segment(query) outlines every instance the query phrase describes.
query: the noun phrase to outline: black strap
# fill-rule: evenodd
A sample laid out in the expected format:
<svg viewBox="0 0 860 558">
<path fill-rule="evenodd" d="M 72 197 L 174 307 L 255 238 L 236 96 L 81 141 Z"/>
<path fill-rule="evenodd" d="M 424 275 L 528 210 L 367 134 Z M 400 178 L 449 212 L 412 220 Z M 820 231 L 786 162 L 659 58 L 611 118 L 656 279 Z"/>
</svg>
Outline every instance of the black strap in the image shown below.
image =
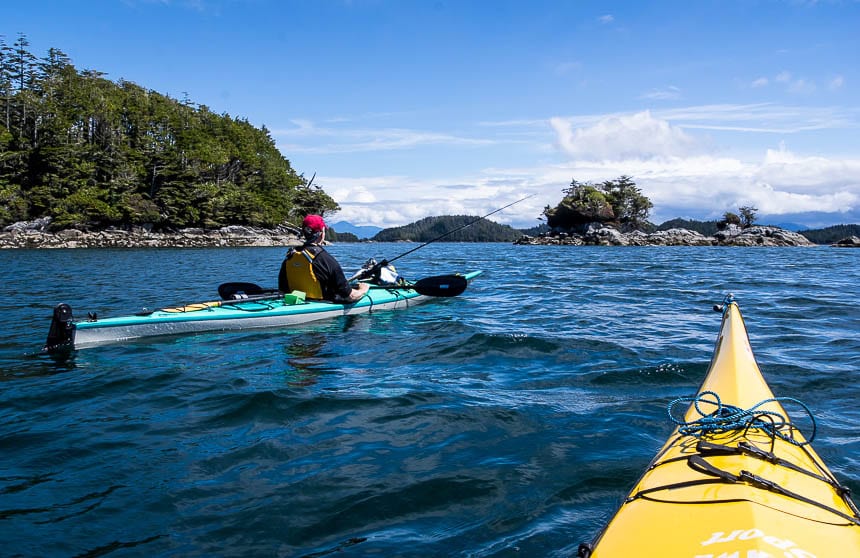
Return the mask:
<svg viewBox="0 0 860 558">
<path fill-rule="evenodd" d="M 841 484 L 833 478 L 804 468 L 777 456 L 773 453 L 762 449 L 746 441 L 740 441 L 736 447 L 712 443 L 701 439 L 696 448 L 702 456 L 727 455 L 744 455 L 763 460 L 778 466 L 784 467 L 811 477 L 826 483 L 833 487 L 846 502 L 850 502 L 850 488 Z M 852 509 L 857 510 L 851 505 Z"/>
<path fill-rule="evenodd" d="M 628 498 L 627 502 L 643 497 L 657 491 L 668 490 L 693 486 L 727 482 L 732 484 L 740 482 L 757 488 L 779 494 L 825 510 L 838 516 L 855 525 L 860 525 L 860 519 L 856 514 L 856 510 L 853 505 L 848 506 L 855 512 L 854 516 L 848 514 L 822 503 L 787 489 L 776 483 L 747 471 L 743 470 L 737 475 L 717 467 L 708 462 L 705 458 L 697 454 L 688 457 L 688 466 L 698 472 L 714 478 L 698 479 L 654 487 L 640 491 Z"/>
</svg>

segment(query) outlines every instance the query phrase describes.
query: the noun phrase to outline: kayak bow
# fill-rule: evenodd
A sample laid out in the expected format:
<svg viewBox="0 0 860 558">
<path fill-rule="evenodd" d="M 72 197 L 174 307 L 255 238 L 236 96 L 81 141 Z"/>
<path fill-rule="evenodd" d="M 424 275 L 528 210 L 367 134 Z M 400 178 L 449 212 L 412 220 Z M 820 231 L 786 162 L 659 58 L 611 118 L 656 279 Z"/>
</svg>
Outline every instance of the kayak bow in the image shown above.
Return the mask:
<svg viewBox="0 0 860 558">
<path fill-rule="evenodd" d="M 466 284 L 483 272 L 475 271 L 466 274 L 424 278 L 413 285 L 393 286 L 371 286 L 366 295 L 354 303 L 336 303 L 325 301 L 303 301 L 282 293 L 258 295 L 236 300 L 225 300 L 194 303 L 112 318 L 101 318 L 91 313 L 86 320 L 76 320 L 69 304 L 60 304 L 56 306 L 44 351 L 58 352 L 145 337 L 202 332 L 290 326 L 318 320 L 381 310 L 392 310 L 416 305 L 437 297 L 454 296 L 466 288 Z"/>
<path fill-rule="evenodd" d="M 846 487 L 842 487 L 796 427 L 792 425 L 780 400 L 775 399 L 755 360 L 741 313 L 731 294 L 724 304 L 722 322 L 709 370 L 697 396 L 676 401 L 669 408 L 671 417 L 674 404 L 693 401 L 682 420 L 673 418 L 678 426 L 595 542 L 579 545 L 579 558 L 633 557 L 692 558 L 814 558 L 860 556 L 860 515 Z"/>
</svg>

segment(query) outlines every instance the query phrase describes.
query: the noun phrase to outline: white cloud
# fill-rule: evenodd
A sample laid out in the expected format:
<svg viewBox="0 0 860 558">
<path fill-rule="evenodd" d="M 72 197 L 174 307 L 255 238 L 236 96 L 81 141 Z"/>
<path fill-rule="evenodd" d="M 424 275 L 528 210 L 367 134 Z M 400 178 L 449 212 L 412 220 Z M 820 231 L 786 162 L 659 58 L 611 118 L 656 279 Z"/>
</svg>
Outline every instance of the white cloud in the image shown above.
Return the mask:
<svg viewBox="0 0 860 558">
<path fill-rule="evenodd" d="M 670 126 L 668 122 L 653 117 L 649 110 L 635 114 L 608 117 L 586 128 L 573 128 L 571 121 L 560 117 L 551 118 L 550 123 L 557 135 L 557 141 L 564 152 L 573 157 L 596 157 L 602 159 L 617 159 L 637 157 L 671 156 L 691 153 L 696 147 L 696 141 L 679 128 Z"/>
<path fill-rule="evenodd" d="M 376 194 L 370 190 L 363 184 L 354 184 L 349 186 L 345 186 L 341 183 L 327 191 L 330 195 L 341 203 L 348 203 L 367 204 L 374 203 L 378 200 Z"/>
<path fill-rule="evenodd" d="M 791 72 L 783 71 L 773 77 L 773 82 L 783 84 L 786 86 L 788 92 L 796 94 L 809 94 L 814 93 L 817 89 L 816 81 L 806 78 L 799 78 L 795 79 Z M 763 76 L 756 79 L 750 84 L 752 88 L 762 88 L 768 86 L 771 82 L 770 78 Z M 828 83 L 829 89 L 837 89 L 842 86 L 843 81 L 842 76 L 837 76 Z"/>
<path fill-rule="evenodd" d="M 836 107 L 802 107 L 762 103 L 760 104 L 734 105 L 729 104 L 717 105 L 706 105 L 665 110 L 654 111 L 654 116 L 674 123 L 684 129 L 700 129 L 789 134 L 805 131 L 836 129 L 848 129 L 860 127 L 860 112 L 855 109 L 844 109 Z"/>
<path fill-rule="evenodd" d="M 838 75 L 831 80 L 828 85 L 829 89 L 834 90 L 841 89 L 844 84 L 844 76 Z"/>
<path fill-rule="evenodd" d="M 799 79 L 790 83 L 789 87 L 789 91 L 793 93 L 802 94 L 810 94 L 815 92 L 817 88 L 816 84 L 812 81 L 805 79 Z"/>
<path fill-rule="evenodd" d="M 715 215 L 742 205 L 755 205 L 763 214 L 778 215 L 813 211 L 836 212 L 858 207 L 860 201 L 860 158 L 849 159 L 803 156 L 781 149 L 767 149 L 759 161 L 717 156 L 712 153 L 694 153 L 691 147 L 697 144 L 696 140 L 665 120 L 646 112 L 624 117 L 612 117 L 585 128 L 573 129 L 558 118 L 553 124 L 563 151 L 575 159 L 568 167 L 572 178 L 597 181 L 614 178 L 623 174 L 632 176 L 663 218 L 694 215 L 701 218 L 703 213 Z M 593 179 L 587 175 L 595 169 L 602 169 L 602 177 Z M 648 145 L 637 154 L 630 144 Z M 583 156 L 593 159 L 583 162 Z"/>
<path fill-rule="evenodd" d="M 789 71 L 784 71 L 780 73 L 775 77 L 775 81 L 783 83 L 787 83 L 791 81 L 792 79 L 792 75 Z"/>
<path fill-rule="evenodd" d="M 486 145 L 501 143 L 499 136 L 512 137 L 541 154 L 542 161 L 508 166 L 496 166 L 439 179 L 415 178 L 422 175 L 346 177 L 321 175 L 318 180 L 343 208 L 337 218 L 359 225 L 393 226 L 403 225 L 431 215 L 452 214 L 482 215 L 532 193 L 536 196 L 491 217 L 494 221 L 518 227 L 536 226 L 544 206 L 557 204 L 570 180 L 598 182 L 629 174 L 655 205 L 651 219 L 658 223 L 676 217 L 715 219 L 746 204 L 757 207 L 760 215 L 792 215 L 815 211 L 823 214 L 856 215 L 860 208 L 860 153 L 843 156 L 807 155 L 776 146 L 782 138 L 798 133 L 808 134 L 830 129 L 855 130 L 860 126 L 860 111 L 855 109 L 803 107 L 761 103 L 744 105 L 708 105 L 623 114 L 560 116 L 545 120 L 535 119 L 477 123 L 487 136 Z M 748 140 L 763 137 L 765 142 L 741 155 L 728 155 L 718 146 L 711 149 L 712 139 L 696 133 L 700 130 L 716 130 Z M 306 134 L 314 126 L 305 122 L 296 129 Z M 554 145 L 551 151 L 535 150 L 535 146 Z M 440 134 L 436 136 L 456 138 L 455 134 Z"/>
<path fill-rule="evenodd" d="M 426 145 L 477 146 L 494 144 L 496 140 L 489 138 L 474 138 L 453 134 L 423 131 L 399 128 L 347 128 L 319 127 L 309 120 L 295 119 L 290 122 L 295 124 L 295 128 L 277 129 L 269 130 L 273 137 L 297 140 L 292 142 L 278 141 L 278 145 L 284 153 L 307 153 L 320 154 L 351 153 L 411 149 Z M 323 141 L 310 141 L 314 139 Z"/>
<path fill-rule="evenodd" d="M 675 86 L 670 86 L 663 89 L 653 90 L 640 96 L 641 99 L 656 100 L 676 100 L 681 98 L 681 92 L 679 88 Z"/>
<path fill-rule="evenodd" d="M 837 192 L 852 192 L 860 197 L 860 159 L 839 159 L 816 156 L 803 156 L 787 151 L 784 147 L 778 150 L 768 149 L 758 171 L 757 177 L 766 183 L 779 184 L 780 189 L 788 192 L 821 195 Z"/>
<path fill-rule="evenodd" d="M 603 24 L 609 24 L 613 22 L 615 17 L 609 14 L 599 16 L 598 21 Z"/>
<path fill-rule="evenodd" d="M 454 181 L 430 181 L 401 176 L 379 176 L 361 178 L 325 177 L 325 183 L 339 185 L 330 190 L 342 208 L 334 218 L 358 225 L 369 225 L 387 227 L 407 224 L 428 216 L 445 215 L 484 215 L 527 196 L 529 192 L 522 180 L 500 179 L 496 176 L 489 177 L 483 176 L 467 179 L 461 183 Z M 533 226 L 537 224 L 536 218 L 544 207 L 539 200 L 526 200 L 509 209 L 491 216 L 495 222 L 510 224 L 516 219 L 523 226 Z M 336 192 L 357 190 L 372 191 L 374 200 L 365 202 L 338 198 Z M 523 215 L 528 216 L 524 222 Z"/>
</svg>

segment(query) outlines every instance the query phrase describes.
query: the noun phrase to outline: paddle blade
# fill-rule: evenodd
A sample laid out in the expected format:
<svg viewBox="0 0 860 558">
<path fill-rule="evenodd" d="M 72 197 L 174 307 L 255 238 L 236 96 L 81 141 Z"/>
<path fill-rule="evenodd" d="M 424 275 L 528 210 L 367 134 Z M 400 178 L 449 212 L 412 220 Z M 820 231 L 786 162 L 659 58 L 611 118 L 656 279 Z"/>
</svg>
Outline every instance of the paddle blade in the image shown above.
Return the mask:
<svg viewBox="0 0 860 558">
<path fill-rule="evenodd" d="M 454 297 L 464 292 L 469 283 L 463 275 L 444 275 L 424 278 L 419 280 L 412 285 L 412 288 L 420 294 L 428 296 L 441 297 Z"/>
<path fill-rule="evenodd" d="M 228 300 L 233 299 L 235 294 L 242 294 L 250 296 L 273 292 L 253 283 L 243 282 L 229 282 L 219 285 L 218 292 L 222 300 Z"/>
</svg>

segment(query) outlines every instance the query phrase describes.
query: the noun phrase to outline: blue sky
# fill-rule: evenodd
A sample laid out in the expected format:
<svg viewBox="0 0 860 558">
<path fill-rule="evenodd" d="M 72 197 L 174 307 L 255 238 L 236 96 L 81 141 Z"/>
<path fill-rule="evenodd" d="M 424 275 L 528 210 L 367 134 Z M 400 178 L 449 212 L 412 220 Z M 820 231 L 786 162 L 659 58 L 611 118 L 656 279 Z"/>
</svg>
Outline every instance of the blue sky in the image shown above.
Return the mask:
<svg viewBox="0 0 860 558">
<path fill-rule="evenodd" d="M 544 206 L 557 204 L 570 180 L 598 182 L 629 174 L 655 205 L 651 218 L 656 224 L 675 217 L 713 219 L 740 206 L 755 206 L 762 221 L 820 226 L 860 221 L 860 1 L 745 0 L 644 2 L 409 0 L 96 0 L 85 2 L 33 0 L 5 8 L 0 31 L 10 45 L 21 31 L 30 39 L 30 51 L 41 57 L 52 47 L 65 51 L 78 69 L 94 69 L 180 99 L 186 94 L 195 102 L 268 128 L 281 151 L 297 171 L 315 179 L 343 208 L 330 219 L 385 227 L 405 224 L 429 215 L 456 214 L 481 215 L 528 195 L 535 196 L 492 217 L 521 228 L 535 225 Z"/>
</svg>

